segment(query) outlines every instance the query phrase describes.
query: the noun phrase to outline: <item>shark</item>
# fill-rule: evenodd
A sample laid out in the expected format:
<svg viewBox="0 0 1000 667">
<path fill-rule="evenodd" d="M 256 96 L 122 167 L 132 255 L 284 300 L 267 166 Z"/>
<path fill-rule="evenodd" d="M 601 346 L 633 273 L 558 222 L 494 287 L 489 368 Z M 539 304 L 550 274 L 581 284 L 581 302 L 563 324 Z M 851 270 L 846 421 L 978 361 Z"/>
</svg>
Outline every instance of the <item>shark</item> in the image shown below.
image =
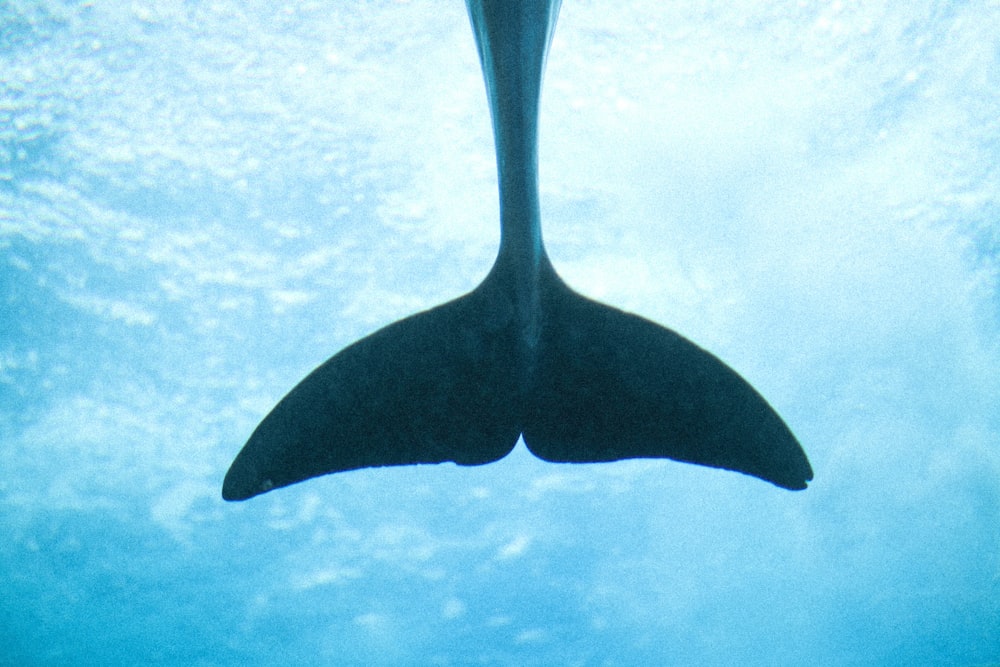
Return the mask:
<svg viewBox="0 0 1000 667">
<path fill-rule="evenodd" d="M 503 459 L 521 439 L 536 457 L 556 463 L 595 463 L 637 458 L 661 458 L 744 473 L 788 490 L 803 490 L 814 476 L 808 458 L 786 423 L 750 384 L 718 358 L 673 331 L 644 318 L 592 300 L 571 290 L 556 272 L 546 253 L 541 233 L 537 151 L 540 96 L 545 63 L 562 0 L 466 0 L 490 106 L 496 154 L 501 230 L 499 251 L 490 272 L 474 290 L 447 303 L 394 322 L 343 349 L 303 378 L 262 420 L 233 461 L 223 481 L 222 498 L 234 502 L 325 474 L 371 467 L 451 462 L 469 467 Z"/>
</svg>

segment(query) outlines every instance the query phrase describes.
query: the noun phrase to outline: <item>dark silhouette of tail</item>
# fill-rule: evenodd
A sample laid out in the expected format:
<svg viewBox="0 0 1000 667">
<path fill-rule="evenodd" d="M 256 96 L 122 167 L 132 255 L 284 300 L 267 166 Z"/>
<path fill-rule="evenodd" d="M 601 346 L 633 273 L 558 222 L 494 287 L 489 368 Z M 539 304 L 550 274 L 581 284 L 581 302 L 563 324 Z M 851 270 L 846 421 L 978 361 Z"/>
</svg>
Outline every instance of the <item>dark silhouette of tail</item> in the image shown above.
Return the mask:
<svg viewBox="0 0 1000 667">
<path fill-rule="evenodd" d="M 224 481 L 223 498 L 236 501 L 323 474 L 367 467 L 452 461 L 464 465 L 486 464 L 509 454 L 521 433 L 529 449 L 542 459 L 557 462 L 601 462 L 640 457 L 666 458 L 747 473 L 788 489 L 803 489 L 813 475 L 806 456 L 783 421 L 748 383 L 716 358 L 665 327 L 577 295 L 550 271 L 540 285 L 540 337 L 526 345 L 512 299 L 493 274 L 471 294 L 388 326 L 344 349 L 310 374 L 284 398 L 260 424 L 233 463 Z"/>
</svg>

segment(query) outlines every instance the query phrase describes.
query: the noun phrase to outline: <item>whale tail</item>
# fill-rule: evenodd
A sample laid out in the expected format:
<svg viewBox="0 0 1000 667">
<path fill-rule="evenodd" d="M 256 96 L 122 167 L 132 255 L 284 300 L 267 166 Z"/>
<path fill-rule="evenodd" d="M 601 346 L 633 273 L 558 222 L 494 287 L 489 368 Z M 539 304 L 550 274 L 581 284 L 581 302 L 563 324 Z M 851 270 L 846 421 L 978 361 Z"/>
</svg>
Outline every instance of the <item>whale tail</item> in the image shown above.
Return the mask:
<svg viewBox="0 0 1000 667">
<path fill-rule="evenodd" d="M 788 489 L 803 489 L 812 477 L 810 465 L 795 437 L 766 401 L 742 378 L 716 358 L 665 327 L 575 294 L 552 273 L 540 290 L 540 333 L 533 353 L 525 355 L 514 309 L 490 279 L 463 297 L 391 324 L 341 351 L 302 380 L 259 425 L 232 464 L 222 485 L 225 500 L 241 500 L 316 476 L 358 468 L 452 461 L 465 466 L 489 463 L 508 455 L 522 433 L 529 450 L 542 459 L 555 462 L 601 462 L 640 457 L 664 458 L 742 472 Z"/>
</svg>

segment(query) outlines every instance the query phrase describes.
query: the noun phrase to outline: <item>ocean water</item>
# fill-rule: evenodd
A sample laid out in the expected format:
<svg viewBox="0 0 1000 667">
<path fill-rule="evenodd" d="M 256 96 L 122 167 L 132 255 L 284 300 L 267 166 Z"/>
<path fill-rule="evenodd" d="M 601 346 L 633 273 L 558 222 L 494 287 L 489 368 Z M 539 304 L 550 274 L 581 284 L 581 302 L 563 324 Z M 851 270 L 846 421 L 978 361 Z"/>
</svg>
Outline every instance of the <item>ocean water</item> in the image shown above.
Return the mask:
<svg viewBox="0 0 1000 667">
<path fill-rule="evenodd" d="M 303 375 L 342 347 L 389 322 L 467 292 L 489 271 L 500 238 L 491 127 L 471 30 L 461 0 L 278 3 L 10 0 L 0 3 L 0 659 L 2 665 L 1000 665 L 1000 50 L 1000 6 L 995 2 L 680 2 L 565 0 L 549 59 L 540 122 L 543 232 L 556 269 L 578 291 L 670 326 L 726 360 L 762 392 L 797 433 L 816 471 L 809 489 L 793 494 L 747 476 L 665 461 L 560 466 L 536 460 L 520 444 L 508 458 L 485 467 L 427 466 L 358 471 L 319 478 L 237 504 L 221 501 L 222 475 L 256 424 Z"/>
</svg>

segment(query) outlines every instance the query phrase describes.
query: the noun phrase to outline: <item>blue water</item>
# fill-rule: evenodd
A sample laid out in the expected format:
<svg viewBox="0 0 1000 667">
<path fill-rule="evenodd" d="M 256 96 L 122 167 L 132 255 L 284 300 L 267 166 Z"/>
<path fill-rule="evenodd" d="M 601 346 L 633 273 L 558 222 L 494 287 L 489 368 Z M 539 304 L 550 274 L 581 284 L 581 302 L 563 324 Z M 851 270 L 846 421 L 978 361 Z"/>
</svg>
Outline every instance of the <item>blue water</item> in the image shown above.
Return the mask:
<svg viewBox="0 0 1000 667">
<path fill-rule="evenodd" d="M 1000 318 L 998 302 L 1000 195 L 1000 9 L 993 3 L 741 3 L 565 2 L 548 64 L 541 131 L 541 174 L 545 239 L 559 273 L 580 291 L 671 326 L 731 363 L 768 397 L 802 441 L 817 475 L 809 490 L 793 494 L 741 475 L 658 460 L 569 467 L 538 462 L 520 445 L 508 459 L 477 469 L 449 465 L 358 471 L 317 479 L 235 505 L 221 501 L 221 477 L 257 422 L 306 372 L 348 343 L 390 321 L 471 290 L 490 268 L 499 235 L 492 137 L 471 31 L 460 0 L 349 3 L 185 2 L 14 2 L 0 3 L 0 664 L 21 665 L 694 665 L 1000 665 Z"/>
</svg>

